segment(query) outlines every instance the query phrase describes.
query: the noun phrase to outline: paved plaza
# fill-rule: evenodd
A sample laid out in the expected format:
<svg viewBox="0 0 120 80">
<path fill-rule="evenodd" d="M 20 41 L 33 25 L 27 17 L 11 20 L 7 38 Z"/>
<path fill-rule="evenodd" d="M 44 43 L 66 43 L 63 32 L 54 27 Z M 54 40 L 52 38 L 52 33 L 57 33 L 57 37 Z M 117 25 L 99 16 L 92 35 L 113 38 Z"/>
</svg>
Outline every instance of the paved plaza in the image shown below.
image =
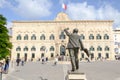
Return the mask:
<svg viewBox="0 0 120 80">
<path fill-rule="evenodd" d="M 10 67 L 12 67 L 9 73 L 8 74 L 4 74 L 3 76 L 3 80 L 65 80 L 65 76 L 67 75 L 67 70 L 70 70 L 71 68 L 70 62 L 60 62 L 56 65 L 53 65 L 53 64 L 52 60 L 51 62 L 48 62 L 44 64 L 41 64 L 41 62 L 28 62 L 23 66 L 16 66 L 15 64 Z M 87 80 L 120 80 L 120 61 L 97 61 L 95 62 L 89 62 L 91 63 L 84 62 L 80 62 L 80 71 L 85 73 L 87 78 Z"/>
</svg>

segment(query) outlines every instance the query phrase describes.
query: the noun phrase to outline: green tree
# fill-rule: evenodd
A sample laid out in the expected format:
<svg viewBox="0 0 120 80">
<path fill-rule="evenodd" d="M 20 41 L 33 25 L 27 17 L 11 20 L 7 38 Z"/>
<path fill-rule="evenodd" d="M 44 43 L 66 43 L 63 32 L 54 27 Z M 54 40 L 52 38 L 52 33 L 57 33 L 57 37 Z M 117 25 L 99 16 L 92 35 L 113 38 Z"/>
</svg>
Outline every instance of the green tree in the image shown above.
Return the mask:
<svg viewBox="0 0 120 80">
<path fill-rule="evenodd" d="M 10 38 L 8 34 L 8 29 L 5 27 L 6 23 L 6 18 L 4 17 L 0 14 L 0 60 L 7 57 L 8 56 L 10 56 L 10 49 L 12 48 L 12 44 L 9 39 Z"/>
</svg>

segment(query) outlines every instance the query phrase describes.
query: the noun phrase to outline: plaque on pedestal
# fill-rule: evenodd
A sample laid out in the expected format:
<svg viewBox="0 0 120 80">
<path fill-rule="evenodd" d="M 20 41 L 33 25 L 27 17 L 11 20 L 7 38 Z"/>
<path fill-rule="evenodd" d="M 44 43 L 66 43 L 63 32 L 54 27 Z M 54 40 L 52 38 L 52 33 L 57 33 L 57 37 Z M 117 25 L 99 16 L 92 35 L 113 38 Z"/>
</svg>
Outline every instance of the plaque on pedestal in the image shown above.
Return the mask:
<svg viewBox="0 0 120 80">
<path fill-rule="evenodd" d="M 68 74 L 66 80 L 87 80 L 86 77 L 85 73 L 84 73 L 77 71 L 74 72 L 68 71 Z"/>
</svg>

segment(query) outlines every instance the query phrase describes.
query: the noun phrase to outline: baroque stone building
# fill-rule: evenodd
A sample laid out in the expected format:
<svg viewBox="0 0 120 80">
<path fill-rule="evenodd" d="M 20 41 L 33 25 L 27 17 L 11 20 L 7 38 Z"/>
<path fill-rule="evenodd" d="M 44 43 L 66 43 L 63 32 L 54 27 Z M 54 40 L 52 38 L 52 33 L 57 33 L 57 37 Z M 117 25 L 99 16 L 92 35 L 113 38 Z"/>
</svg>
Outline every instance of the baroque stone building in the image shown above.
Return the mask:
<svg viewBox="0 0 120 80">
<path fill-rule="evenodd" d="M 120 57 L 120 29 L 118 28 L 114 30 L 113 29 L 114 35 L 114 43 L 115 47 L 114 50 L 116 58 Z"/>
<path fill-rule="evenodd" d="M 24 58 L 28 60 L 31 59 L 36 59 L 36 60 L 42 57 L 48 57 L 49 60 L 57 55 L 60 56 L 68 56 L 68 52 L 66 49 L 68 38 L 63 31 L 65 28 L 69 28 L 69 30 L 72 34 L 72 30 L 75 28 L 78 28 L 79 30 L 79 34 L 82 40 L 85 47 L 90 51 L 92 60 L 93 59 L 101 58 L 103 57 L 109 60 L 113 60 L 114 58 L 115 53 L 114 52 L 113 32 L 112 28 L 113 22 L 112 20 L 73 20 L 69 19 L 68 15 L 62 12 L 60 13 L 59 13 L 53 21 L 13 21 L 12 32 L 12 39 L 13 47 L 11 55 L 12 60 L 13 59 L 20 58 Z M 85 59 L 84 58 L 87 56 L 82 52 L 84 51 L 80 51 L 79 58 Z"/>
</svg>

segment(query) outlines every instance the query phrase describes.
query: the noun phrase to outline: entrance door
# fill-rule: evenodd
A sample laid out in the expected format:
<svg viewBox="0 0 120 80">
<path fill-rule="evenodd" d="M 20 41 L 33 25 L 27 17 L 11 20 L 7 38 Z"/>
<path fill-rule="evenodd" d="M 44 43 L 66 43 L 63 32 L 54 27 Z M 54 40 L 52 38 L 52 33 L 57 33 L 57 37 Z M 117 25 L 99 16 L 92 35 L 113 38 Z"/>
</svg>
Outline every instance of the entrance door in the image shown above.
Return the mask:
<svg viewBox="0 0 120 80">
<path fill-rule="evenodd" d="M 65 57 L 66 50 L 65 52 L 65 47 L 66 46 L 62 45 L 60 47 L 60 55 L 64 55 Z"/>
<path fill-rule="evenodd" d="M 44 53 L 42 53 L 41 56 L 41 58 L 44 57 Z"/>
<path fill-rule="evenodd" d="M 27 52 L 26 54 L 25 52 L 24 57 L 25 63 L 27 60 Z"/>
<path fill-rule="evenodd" d="M 20 53 L 17 53 L 17 59 L 20 58 Z"/>
</svg>

